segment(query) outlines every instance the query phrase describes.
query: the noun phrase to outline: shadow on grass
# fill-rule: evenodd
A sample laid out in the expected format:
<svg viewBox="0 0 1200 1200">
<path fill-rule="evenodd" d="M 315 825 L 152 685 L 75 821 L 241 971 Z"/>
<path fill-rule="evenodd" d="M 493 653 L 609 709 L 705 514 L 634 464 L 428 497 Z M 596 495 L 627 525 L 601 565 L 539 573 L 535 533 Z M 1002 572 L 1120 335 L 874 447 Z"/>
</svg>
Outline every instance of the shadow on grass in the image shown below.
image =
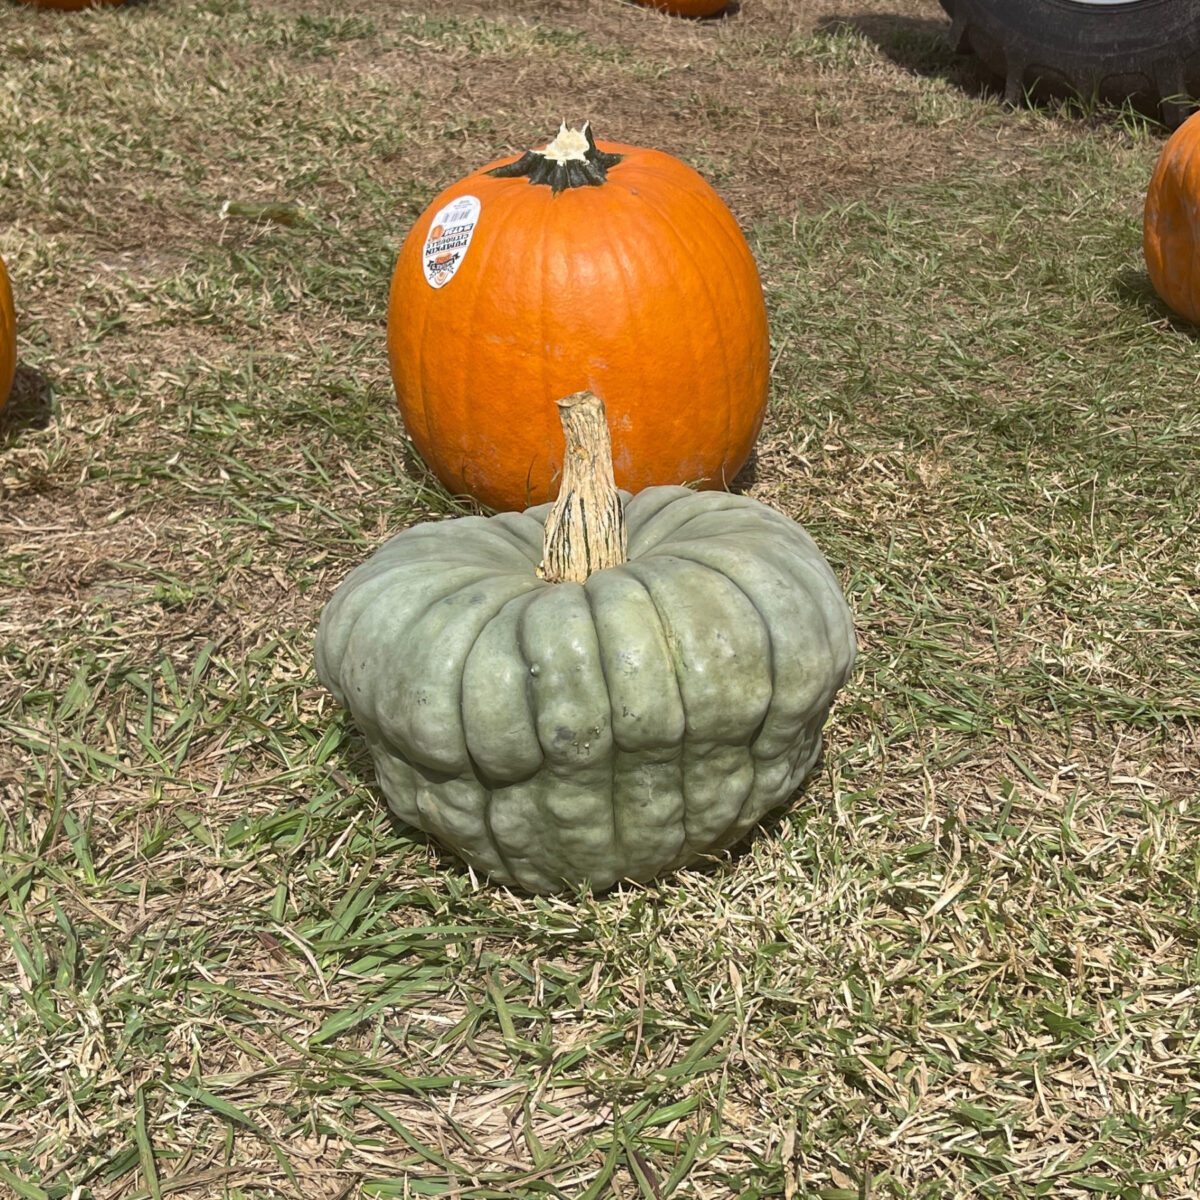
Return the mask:
<svg viewBox="0 0 1200 1200">
<path fill-rule="evenodd" d="M 1195 325 L 1172 310 L 1157 293 L 1146 270 L 1129 267 L 1123 269 L 1114 276 L 1113 286 L 1116 297 L 1125 305 L 1139 309 L 1151 320 L 1168 322 L 1171 327 L 1194 338 L 1200 337 L 1200 332 Z"/>
<path fill-rule="evenodd" d="M 14 441 L 17 434 L 25 430 L 41 430 L 47 428 L 52 418 L 53 400 L 53 389 L 47 377 L 33 368 L 18 364 L 8 399 L 0 413 L 0 450 L 4 449 Z"/>
<path fill-rule="evenodd" d="M 923 18 L 891 13 L 865 12 L 836 14 L 820 19 L 816 28 L 827 35 L 851 30 L 874 43 L 885 57 L 912 74 L 943 79 L 972 97 L 997 100 L 1003 91 L 974 56 L 954 53 L 948 41 L 949 19 Z"/>
<path fill-rule="evenodd" d="M 728 486 L 729 491 L 736 494 L 745 494 L 757 483 L 759 458 L 757 444 L 752 449 L 746 462 Z"/>
<path fill-rule="evenodd" d="M 911 74 L 940 78 L 970 97 L 1002 104 L 1005 81 L 972 53 L 956 54 L 949 42 L 949 19 L 918 18 L 894 13 L 833 14 L 819 21 L 816 27 L 827 34 L 851 29 L 873 42 L 886 57 Z M 1135 113 L 1138 121 L 1156 125 L 1160 119 L 1156 102 L 1146 97 L 1131 97 L 1123 106 L 1119 97 L 1105 102 L 1078 96 L 1069 89 L 1040 81 L 1026 97 L 1025 105 L 1031 109 L 1054 110 L 1066 117 L 1104 124 L 1128 124 Z"/>
</svg>

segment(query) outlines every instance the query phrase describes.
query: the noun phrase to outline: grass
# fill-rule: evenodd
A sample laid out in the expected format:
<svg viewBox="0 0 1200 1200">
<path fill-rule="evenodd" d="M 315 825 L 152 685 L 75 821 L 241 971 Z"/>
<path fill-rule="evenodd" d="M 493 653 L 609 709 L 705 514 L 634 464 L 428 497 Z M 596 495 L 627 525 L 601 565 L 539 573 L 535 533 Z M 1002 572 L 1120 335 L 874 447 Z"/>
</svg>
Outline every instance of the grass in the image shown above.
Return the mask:
<svg viewBox="0 0 1200 1200">
<path fill-rule="evenodd" d="M 937 4 L 876 5 L 856 23 L 789 0 L 745 4 L 731 20 L 690 24 L 609 0 L 523 1 L 501 13 L 468 0 L 408 7 L 358 0 L 329 15 L 286 0 L 151 1 L 79 16 L 0 8 L 0 245 L 18 293 L 21 371 L 0 423 L 0 929 L 0 1195 L 79 1200 L 418 1197 L 694 1198 L 1193 1197 L 1200 1193 L 1200 699 L 1196 335 L 1157 302 L 1139 260 L 1140 203 L 1163 133 L 1126 112 L 1004 109 L 944 47 Z M 705 169 L 748 229 L 767 289 L 775 359 L 770 413 L 746 489 L 802 521 L 830 557 L 856 613 L 862 658 L 828 725 L 826 762 L 801 795 L 731 856 L 643 887 L 537 900 L 493 888 L 385 812 L 360 737 L 314 679 L 314 621 L 337 581 L 396 528 L 465 512 L 415 461 L 394 408 L 383 343 L 387 280 L 403 232 L 440 186 L 504 151 L 538 143 L 564 116 L 592 116 L 602 135 L 660 146 Z"/>
</svg>

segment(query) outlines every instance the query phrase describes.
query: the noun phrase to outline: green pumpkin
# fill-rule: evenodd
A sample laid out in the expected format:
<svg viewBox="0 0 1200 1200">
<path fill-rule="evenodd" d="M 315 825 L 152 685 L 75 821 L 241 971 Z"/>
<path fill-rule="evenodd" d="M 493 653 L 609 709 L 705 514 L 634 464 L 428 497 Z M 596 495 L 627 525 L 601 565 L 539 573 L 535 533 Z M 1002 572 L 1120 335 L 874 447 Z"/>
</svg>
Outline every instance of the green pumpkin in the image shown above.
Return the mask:
<svg viewBox="0 0 1200 1200">
<path fill-rule="evenodd" d="M 538 893 L 649 878 L 731 844 L 792 795 L 817 758 L 831 701 L 852 667 L 855 647 L 851 616 L 834 575 L 810 537 L 792 520 L 745 496 L 659 486 L 621 499 L 628 538 L 628 561 L 593 572 L 582 582 L 549 582 L 538 574 L 551 507 L 417 525 L 393 537 L 342 582 L 322 615 L 316 642 L 317 674 L 366 735 L 382 789 L 396 815 L 436 838 L 493 879 Z"/>
</svg>

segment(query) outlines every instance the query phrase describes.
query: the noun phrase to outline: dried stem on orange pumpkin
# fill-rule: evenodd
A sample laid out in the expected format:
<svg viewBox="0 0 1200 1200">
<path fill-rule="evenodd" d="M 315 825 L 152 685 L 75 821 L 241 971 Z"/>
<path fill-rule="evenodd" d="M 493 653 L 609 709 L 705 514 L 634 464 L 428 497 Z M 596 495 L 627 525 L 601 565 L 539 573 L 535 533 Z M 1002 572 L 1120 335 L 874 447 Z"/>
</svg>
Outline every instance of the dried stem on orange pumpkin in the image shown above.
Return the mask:
<svg viewBox="0 0 1200 1200">
<path fill-rule="evenodd" d="M 566 444 L 559 495 L 544 525 L 543 560 L 538 573 L 549 582 L 584 582 L 592 572 L 627 561 L 627 544 L 623 505 L 614 482 L 610 438 L 603 402 L 590 391 L 580 391 L 557 401 Z"/>
<path fill-rule="evenodd" d="M 565 189 L 604 185 L 608 171 L 623 159 L 619 154 L 602 152 L 598 148 L 588 121 L 578 130 L 568 129 L 564 120 L 557 135 L 544 149 L 527 151 L 519 160 L 488 170 L 489 175 L 503 178 L 526 177 L 531 183 L 550 186 L 555 196 Z"/>
</svg>

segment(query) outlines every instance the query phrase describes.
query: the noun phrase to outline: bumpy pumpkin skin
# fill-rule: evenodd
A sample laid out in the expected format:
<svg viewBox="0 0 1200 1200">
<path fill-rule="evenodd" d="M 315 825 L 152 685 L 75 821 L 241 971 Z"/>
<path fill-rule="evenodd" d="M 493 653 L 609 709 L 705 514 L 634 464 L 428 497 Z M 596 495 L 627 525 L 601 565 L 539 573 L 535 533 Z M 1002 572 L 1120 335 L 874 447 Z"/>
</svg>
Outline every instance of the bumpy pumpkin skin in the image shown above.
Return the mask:
<svg viewBox="0 0 1200 1200">
<path fill-rule="evenodd" d="M 1148 188 L 1143 215 L 1143 248 L 1149 276 L 1157 293 L 1170 308 L 1193 323 L 1200 324 L 1200 112 L 1184 122 L 1166 142 L 1156 165 Z"/>
<path fill-rule="evenodd" d="M 715 191 L 694 170 L 663 152 L 600 141 L 599 151 L 623 156 L 600 186 L 578 186 L 555 193 L 547 186 L 487 174 L 512 158 L 489 164 L 442 192 L 413 227 L 400 250 L 390 292 L 387 338 L 391 370 L 403 418 L 418 452 L 446 487 L 497 509 L 519 510 L 554 497 L 564 442 L 552 401 L 586 387 L 601 397 L 609 414 L 617 485 L 635 492 L 660 483 L 725 488 L 745 462 L 761 427 L 767 398 L 769 349 L 766 310 L 756 264 L 740 228 Z M 440 289 L 429 286 L 421 255 L 435 216 L 454 199 L 467 194 L 480 200 L 478 224 L 454 277 Z"/>
<path fill-rule="evenodd" d="M 14 302 L 9 278 L 4 261 L 0 257 L 0 409 L 4 406 L 10 393 L 16 366 L 16 327 Z"/>
<path fill-rule="evenodd" d="M 322 615 L 316 642 L 317 674 L 366 734 L 382 789 L 396 815 L 433 835 L 494 880 L 541 893 L 587 884 L 598 890 L 624 879 L 644 880 L 734 842 L 794 792 L 817 758 L 829 705 L 853 664 L 855 645 L 850 613 L 828 563 L 800 525 L 747 497 L 661 486 L 624 499 L 630 561 L 594 573 L 583 583 L 548 584 L 536 575 L 549 507 L 414 526 L 392 538 L 341 583 Z"/>
</svg>

